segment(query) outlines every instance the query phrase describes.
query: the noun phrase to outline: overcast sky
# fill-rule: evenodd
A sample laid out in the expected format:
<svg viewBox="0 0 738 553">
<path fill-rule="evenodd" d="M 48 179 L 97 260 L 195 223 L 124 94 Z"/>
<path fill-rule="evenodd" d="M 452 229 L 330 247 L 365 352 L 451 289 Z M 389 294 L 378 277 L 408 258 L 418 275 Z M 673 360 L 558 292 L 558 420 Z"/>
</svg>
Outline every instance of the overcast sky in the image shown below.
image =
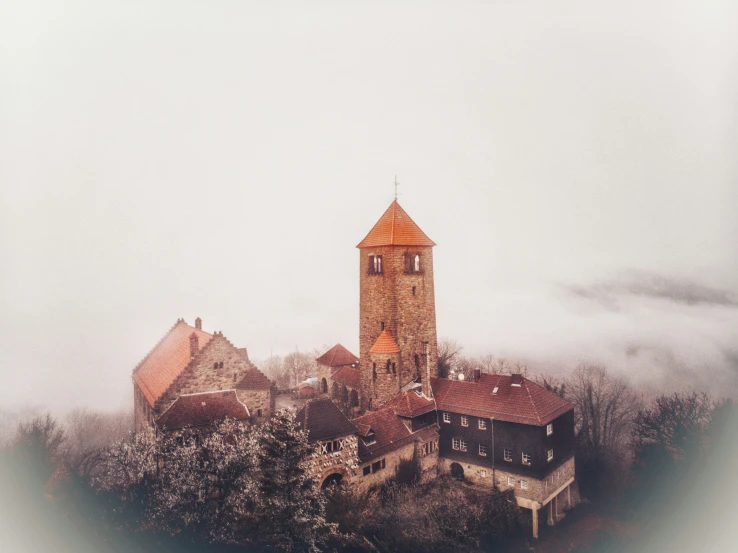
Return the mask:
<svg viewBox="0 0 738 553">
<path fill-rule="evenodd" d="M 219 330 L 257 359 L 339 343 L 358 351 L 358 251 L 355 247 L 391 202 L 395 173 L 400 181 L 400 203 L 437 245 L 435 255 L 438 336 L 458 339 L 469 355 L 487 353 L 520 358 L 562 374 L 580 360 L 599 360 L 644 382 L 684 383 L 723 391 L 738 389 L 738 10 L 735 2 L 608 2 L 532 1 L 358 3 L 354 2 L 47 2 L 9 1 L 0 8 L 0 408 L 34 404 L 62 410 L 77 405 L 106 409 L 131 406 L 131 370 L 177 319 L 202 317 L 206 331 Z"/>
</svg>

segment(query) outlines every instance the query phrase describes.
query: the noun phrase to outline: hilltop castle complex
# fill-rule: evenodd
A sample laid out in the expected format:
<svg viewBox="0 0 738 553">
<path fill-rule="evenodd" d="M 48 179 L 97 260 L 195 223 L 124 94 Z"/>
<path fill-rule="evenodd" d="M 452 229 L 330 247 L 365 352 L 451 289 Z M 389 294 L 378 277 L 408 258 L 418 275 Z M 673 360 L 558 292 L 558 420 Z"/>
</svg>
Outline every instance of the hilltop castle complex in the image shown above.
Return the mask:
<svg viewBox="0 0 738 553">
<path fill-rule="evenodd" d="M 439 378 L 432 249 L 435 245 L 395 200 L 357 247 L 359 251 L 360 320 L 358 358 L 339 343 L 317 359 L 318 397 L 307 402 L 297 413 L 297 420 L 316 447 L 308 466 L 314 479 L 323 485 L 340 481 L 364 489 L 393 477 L 401 463 L 412 460 L 424 480 L 446 473 L 482 486 L 512 489 L 519 505 L 531 512 L 533 534 L 537 537 L 540 511 L 551 525 L 560 517 L 559 500 L 571 505 L 571 487 L 575 478 L 573 404 L 519 375 L 475 374 L 473 379 L 464 381 Z M 180 319 L 133 371 L 135 417 L 138 430 L 152 424 L 166 432 L 209 425 L 225 417 L 256 422 L 274 413 L 276 388 L 250 361 L 245 348 L 237 348 L 220 333 L 205 333 L 198 318 L 193 328 Z"/>
</svg>

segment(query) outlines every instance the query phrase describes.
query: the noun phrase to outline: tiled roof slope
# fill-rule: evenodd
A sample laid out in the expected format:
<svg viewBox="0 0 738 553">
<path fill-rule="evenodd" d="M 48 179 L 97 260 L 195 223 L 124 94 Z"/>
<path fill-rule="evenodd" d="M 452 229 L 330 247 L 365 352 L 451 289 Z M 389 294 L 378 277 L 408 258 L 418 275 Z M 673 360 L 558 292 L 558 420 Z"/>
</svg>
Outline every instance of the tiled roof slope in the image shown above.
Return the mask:
<svg viewBox="0 0 738 553">
<path fill-rule="evenodd" d="M 386 404 L 392 407 L 396 415 L 404 417 L 416 417 L 436 409 L 436 403 L 432 398 L 428 398 L 421 393 L 418 393 L 414 390 L 402 392 Z"/>
<path fill-rule="evenodd" d="M 428 238 L 425 234 L 403 209 L 395 199 L 389 207 L 362 241 L 358 244 L 357 248 L 375 247 L 395 245 L 400 246 L 436 246 L 434 242 Z"/>
<path fill-rule="evenodd" d="M 354 424 L 361 430 L 361 435 L 366 435 L 369 426 L 375 435 L 375 442 L 367 445 L 362 438 L 359 442 L 359 456 L 362 461 L 366 461 L 376 457 L 398 449 L 416 440 L 425 441 L 438 436 L 438 425 L 435 423 L 412 432 L 399 416 L 395 414 L 394 407 L 391 402 L 377 410 L 366 414 L 353 420 Z"/>
<path fill-rule="evenodd" d="M 322 365 L 332 367 L 337 367 L 347 365 L 351 365 L 359 362 L 359 358 L 352 353 L 339 343 L 334 346 L 322 355 L 316 359 L 316 362 Z"/>
<path fill-rule="evenodd" d="M 400 351 L 399 347 L 388 330 L 385 329 L 379 336 L 374 344 L 370 349 L 370 353 L 399 353 Z"/>
<path fill-rule="evenodd" d="M 358 433 L 354 425 L 329 398 L 319 398 L 308 401 L 297 413 L 296 420 L 300 428 L 308 431 L 308 441 L 313 442 L 332 439 L 341 436 Z"/>
<path fill-rule="evenodd" d="M 227 417 L 237 420 L 247 419 L 250 415 L 246 406 L 238 398 L 235 390 L 220 391 L 181 395 L 172 404 L 156 421 L 157 426 L 162 429 L 172 430 L 187 427 L 198 427 L 207 426 L 223 420 Z"/>
<path fill-rule="evenodd" d="M 260 389 L 267 389 L 272 386 L 272 382 L 259 370 L 251 363 L 248 357 L 247 348 L 238 348 L 238 352 L 241 357 L 247 364 L 250 368 L 247 371 L 245 375 L 236 386 L 237 389 L 249 389 L 253 390 Z"/>
<path fill-rule="evenodd" d="M 360 370 L 345 366 L 338 369 L 332 376 L 333 381 L 346 386 L 350 386 L 355 388 L 359 388 L 361 383 L 361 374 Z"/>
<path fill-rule="evenodd" d="M 198 346 L 200 350 L 211 340 L 212 335 L 187 324 L 180 318 L 170 330 L 138 365 L 133 372 L 133 379 L 140 389 L 151 406 L 155 403 L 190 362 L 190 337 L 193 332 L 198 338 Z"/>
<path fill-rule="evenodd" d="M 498 420 L 539 426 L 547 424 L 559 416 L 574 408 L 573 404 L 527 379 L 517 376 L 522 384 L 518 387 L 511 385 L 514 377 L 506 375 L 482 374 L 480 380 L 475 382 L 452 380 L 439 378 L 431 379 L 434 396 L 439 410 L 448 411 L 480 417 L 491 417 Z M 498 388 L 497 392 L 493 394 L 494 388 Z"/>
</svg>

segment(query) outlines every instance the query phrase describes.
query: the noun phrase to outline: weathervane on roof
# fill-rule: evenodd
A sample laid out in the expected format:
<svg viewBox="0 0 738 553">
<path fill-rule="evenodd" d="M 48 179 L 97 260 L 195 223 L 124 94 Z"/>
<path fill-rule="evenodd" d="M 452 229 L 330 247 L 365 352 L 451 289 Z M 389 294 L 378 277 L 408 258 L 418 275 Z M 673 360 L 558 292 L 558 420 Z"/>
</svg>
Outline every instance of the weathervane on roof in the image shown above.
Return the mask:
<svg viewBox="0 0 738 553">
<path fill-rule="evenodd" d="M 397 177 L 395 174 L 394 183 L 394 189 L 395 187 L 394 198 L 396 202 L 398 195 L 397 187 L 398 187 L 400 183 L 397 181 Z"/>
</svg>

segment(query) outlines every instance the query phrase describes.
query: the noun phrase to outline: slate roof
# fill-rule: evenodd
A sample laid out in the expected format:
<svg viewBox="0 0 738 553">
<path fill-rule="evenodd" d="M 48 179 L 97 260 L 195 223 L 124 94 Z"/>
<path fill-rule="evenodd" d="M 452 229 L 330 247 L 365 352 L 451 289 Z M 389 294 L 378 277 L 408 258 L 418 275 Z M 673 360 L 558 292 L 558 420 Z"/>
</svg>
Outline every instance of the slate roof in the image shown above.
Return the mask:
<svg viewBox="0 0 738 553">
<path fill-rule="evenodd" d="M 180 395 L 164 413 L 156 420 L 156 424 L 160 429 L 171 430 L 187 427 L 204 427 L 223 420 L 227 417 L 236 420 L 243 420 L 249 418 L 250 414 L 246 406 L 238 398 L 235 390 L 229 390 Z"/>
<path fill-rule="evenodd" d="M 296 414 L 296 420 L 300 428 L 308 431 L 308 442 L 313 442 L 332 439 L 338 437 L 357 433 L 357 428 L 340 410 L 330 398 L 317 398 L 307 402 Z"/>
<path fill-rule="evenodd" d="M 347 365 L 351 365 L 359 362 L 359 358 L 352 353 L 339 343 L 338 343 L 322 355 L 316 359 L 316 362 L 325 366 L 336 367 Z"/>
<path fill-rule="evenodd" d="M 190 336 L 194 333 L 198 338 L 198 346 L 201 351 L 211 339 L 212 335 L 187 324 L 180 318 L 169 331 L 146 356 L 133 371 L 133 379 L 151 406 L 162 396 L 169 386 L 180 374 L 190 362 Z"/>
<path fill-rule="evenodd" d="M 358 244 L 357 248 L 375 247 L 395 245 L 400 246 L 436 246 L 403 209 L 395 199 L 389 207 L 362 241 Z"/>
<path fill-rule="evenodd" d="M 379 336 L 374 344 L 370 349 L 370 353 L 399 353 L 400 351 L 399 347 L 389 331 L 385 329 Z"/>
<path fill-rule="evenodd" d="M 376 411 L 370 412 L 352 420 L 359 430 L 360 435 L 365 436 L 369 433 L 369 429 L 374 432 L 375 442 L 367 445 L 363 439 L 359 439 L 359 456 L 361 461 L 367 461 L 403 447 L 415 441 L 426 441 L 438 437 L 438 424 L 434 423 L 413 432 L 409 427 L 410 423 L 406 423 L 396 414 L 392 401 Z"/>
<path fill-rule="evenodd" d="M 350 386 L 355 388 L 359 388 L 361 384 L 361 374 L 360 370 L 345 366 L 338 369 L 332 376 L 333 381 L 346 386 Z"/>
<path fill-rule="evenodd" d="M 453 380 L 438 378 L 431 379 L 433 393 L 439 410 L 517 423 L 541 426 L 546 424 L 575 407 L 572 403 L 527 379 L 520 376 L 482 374 L 480 380 L 474 382 Z M 520 382 L 520 386 L 512 386 L 515 381 Z M 493 394 L 494 388 L 498 388 L 497 392 Z"/>
</svg>

